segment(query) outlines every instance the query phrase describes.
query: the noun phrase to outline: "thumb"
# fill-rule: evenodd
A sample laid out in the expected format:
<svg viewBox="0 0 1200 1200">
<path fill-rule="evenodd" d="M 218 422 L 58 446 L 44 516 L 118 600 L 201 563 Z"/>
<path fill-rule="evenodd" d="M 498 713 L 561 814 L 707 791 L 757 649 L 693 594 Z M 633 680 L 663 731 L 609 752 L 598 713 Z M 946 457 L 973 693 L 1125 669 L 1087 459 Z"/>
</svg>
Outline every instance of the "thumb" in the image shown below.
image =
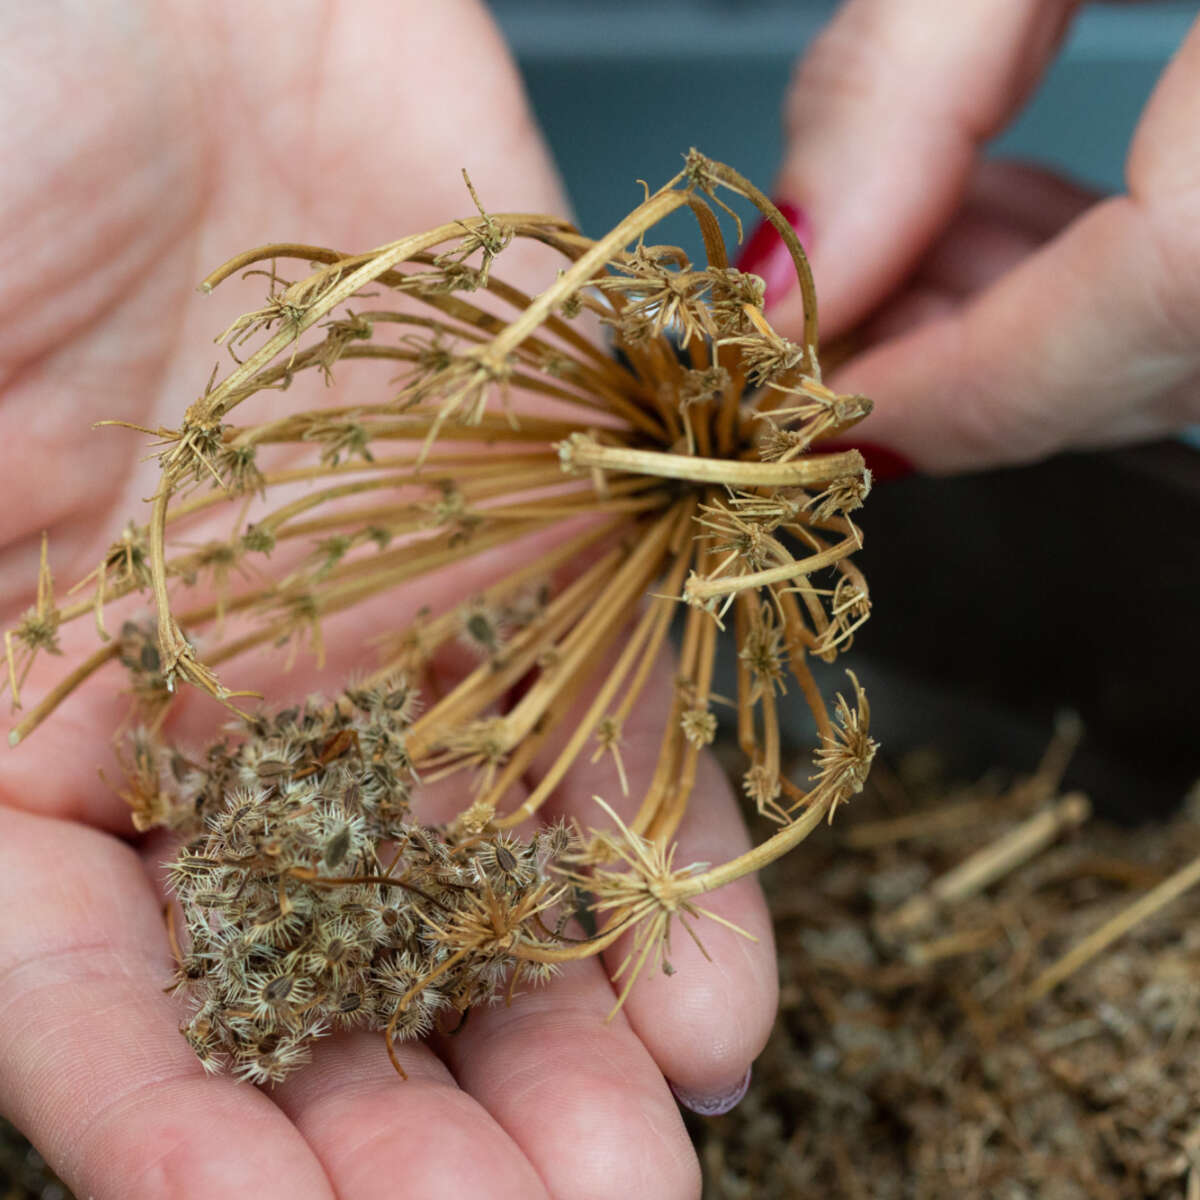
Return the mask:
<svg viewBox="0 0 1200 1200">
<path fill-rule="evenodd" d="M 969 4 L 947 4 L 934 0 L 848 0 L 797 67 L 785 108 L 785 156 L 777 183 L 777 199 L 799 212 L 820 298 L 822 332 L 843 332 L 877 305 L 901 280 L 958 207 L 979 145 L 1001 127 L 1022 103 L 1055 52 L 1078 0 L 974 0 Z M 773 297 L 772 322 L 793 337 L 801 327 L 803 309 L 797 291 Z"/>
</svg>

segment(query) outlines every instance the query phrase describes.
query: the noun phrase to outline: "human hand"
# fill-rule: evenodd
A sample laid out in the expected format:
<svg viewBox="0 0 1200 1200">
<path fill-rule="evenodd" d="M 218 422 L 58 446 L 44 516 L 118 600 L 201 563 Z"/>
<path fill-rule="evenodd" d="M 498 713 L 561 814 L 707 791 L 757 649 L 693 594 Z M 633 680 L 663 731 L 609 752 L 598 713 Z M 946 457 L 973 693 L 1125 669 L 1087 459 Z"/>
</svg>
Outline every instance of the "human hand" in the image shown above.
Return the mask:
<svg viewBox="0 0 1200 1200">
<path fill-rule="evenodd" d="M 122 431 L 88 429 L 100 417 L 170 426 L 210 373 L 214 302 L 193 296 L 195 281 L 234 250 L 284 236 L 360 250 L 464 210 L 459 168 L 467 164 L 480 195 L 493 208 L 563 211 L 563 201 L 498 38 L 477 4 L 242 5 L 181 0 L 172 4 L 106 4 L 73 8 L 70 26 L 43 5 L 4 15 L 9 62 L 2 87 L 5 253 L 0 259 L 0 443 L 8 500 L 0 517 L 0 577 L 14 617 L 27 602 L 41 530 L 49 530 L 55 573 L 64 583 L 85 574 L 154 483 L 136 461 L 144 442 Z M 715 923 L 703 935 L 713 965 L 684 937 L 673 948 L 674 978 L 642 977 L 619 1016 L 606 1024 L 614 993 L 600 961 L 573 963 L 548 986 L 472 1016 L 463 1032 L 438 1044 L 399 1047 L 408 1082 L 396 1078 L 377 1034 L 335 1035 L 316 1044 L 313 1064 L 270 1092 L 204 1074 L 177 1030 L 183 1013 L 162 990 L 172 965 L 151 868 L 166 855 L 161 841 L 130 842 L 127 812 L 94 771 L 108 760 L 114 689 L 102 679 L 75 695 L 33 739 L 0 762 L 0 1110 L 24 1130 L 79 1196 L 516 1196 L 698 1195 L 698 1168 L 664 1076 L 695 1097 L 728 1095 L 744 1077 L 774 1018 L 775 970 L 769 925 L 758 887 L 745 879 L 706 899 L 706 906 L 758 936 L 754 945 Z M 724 860 L 746 844 L 732 794 L 709 758 L 680 836 L 679 861 Z M 572 776 L 547 809 L 594 823 L 593 792 L 617 802 L 607 769 Z M 634 717 L 623 756 L 631 779 L 649 777 L 657 751 Z M 644 703 L 662 709 L 672 684 L 665 672 Z M 74 625 L 61 636 L 68 656 L 90 639 Z"/>
<path fill-rule="evenodd" d="M 1126 193 L 1103 200 L 1037 167 L 981 161 L 980 146 L 1014 115 L 1052 58 L 1077 4 L 1071 0 L 999 0 L 951 7 L 922 0 L 849 0 L 800 64 L 787 103 L 787 148 L 776 197 L 800 209 L 821 302 L 822 335 L 856 331 L 856 355 L 833 379 L 839 391 L 864 392 L 876 401 L 862 437 L 898 453 L 924 471 L 947 472 L 1035 460 L 1063 449 L 1108 446 L 1167 434 L 1200 419 L 1200 169 L 1195 151 L 1200 123 L 1200 26 L 1195 27 L 1159 81 L 1128 152 Z M 771 319 L 793 337 L 799 332 L 800 300 L 777 292 Z"/>
</svg>

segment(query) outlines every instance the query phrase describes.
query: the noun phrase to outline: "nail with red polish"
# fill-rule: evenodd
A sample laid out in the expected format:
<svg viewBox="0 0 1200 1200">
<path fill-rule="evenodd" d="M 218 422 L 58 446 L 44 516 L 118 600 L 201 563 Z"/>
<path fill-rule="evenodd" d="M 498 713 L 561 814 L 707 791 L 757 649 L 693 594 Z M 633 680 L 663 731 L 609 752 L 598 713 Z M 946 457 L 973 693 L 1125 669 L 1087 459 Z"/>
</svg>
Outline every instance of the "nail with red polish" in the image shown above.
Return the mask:
<svg viewBox="0 0 1200 1200">
<path fill-rule="evenodd" d="M 876 443 L 858 440 L 846 441 L 839 440 L 819 443 L 816 448 L 819 452 L 826 453 L 856 449 L 860 451 L 875 482 L 899 479 L 916 474 L 916 467 L 906 457 L 894 450 Z"/>
<path fill-rule="evenodd" d="M 766 284 L 765 306 L 769 307 L 775 304 L 797 284 L 795 265 L 784 242 L 770 222 L 764 219 L 756 227 L 745 244 L 735 266 L 743 272 L 756 274 L 763 278 Z M 794 204 L 783 201 L 776 204 L 780 212 L 795 231 L 806 250 L 811 245 L 811 228 L 805 213 Z"/>
<path fill-rule="evenodd" d="M 730 1111 L 743 1099 L 750 1083 L 753 1068 L 748 1068 L 743 1078 L 734 1086 L 713 1094 L 699 1093 L 670 1084 L 671 1089 L 679 1104 L 702 1116 L 716 1116 Z"/>
</svg>

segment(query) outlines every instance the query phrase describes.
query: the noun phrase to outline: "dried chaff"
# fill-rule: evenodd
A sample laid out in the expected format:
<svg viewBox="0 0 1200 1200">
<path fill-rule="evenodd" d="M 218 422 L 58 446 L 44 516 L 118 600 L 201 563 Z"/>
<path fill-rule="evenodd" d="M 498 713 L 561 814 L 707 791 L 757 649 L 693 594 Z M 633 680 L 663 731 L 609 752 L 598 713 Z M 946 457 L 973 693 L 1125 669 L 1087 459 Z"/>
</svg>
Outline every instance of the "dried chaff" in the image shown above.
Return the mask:
<svg viewBox="0 0 1200 1200">
<path fill-rule="evenodd" d="M 911 760 L 901 762 L 898 777 L 881 765 L 856 802 L 859 824 L 813 837 L 788 863 L 764 872 L 782 960 L 782 1019 L 758 1062 L 747 1098 L 728 1116 L 690 1122 L 705 1169 L 705 1200 L 778 1200 L 833 1195 L 899 1200 L 936 1197 L 1190 1200 L 1200 1183 L 1200 923 L 1200 895 L 1181 890 L 1200 855 L 1200 822 L 1190 809 L 1165 824 L 1132 831 L 1084 817 L 1082 797 L 1055 795 L 1069 748 L 1077 738 L 1076 723 L 1065 723 L 1038 773 L 1000 792 L 988 783 L 952 787 Z M 1124 936 L 1030 1004 L 1030 987 L 1097 930 L 1123 925 Z M 1155 901 L 1169 887 L 1175 899 L 1169 909 Z M 923 924 L 896 919 L 921 909 Z"/>
</svg>

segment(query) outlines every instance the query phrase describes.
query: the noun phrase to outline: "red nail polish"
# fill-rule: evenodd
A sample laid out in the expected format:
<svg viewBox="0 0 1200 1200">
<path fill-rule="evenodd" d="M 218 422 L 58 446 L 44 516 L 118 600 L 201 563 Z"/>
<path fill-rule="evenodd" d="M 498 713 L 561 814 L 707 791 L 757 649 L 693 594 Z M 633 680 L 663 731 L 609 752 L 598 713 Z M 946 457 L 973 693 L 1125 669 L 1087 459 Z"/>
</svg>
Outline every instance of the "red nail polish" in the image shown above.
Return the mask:
<svg viewBox="0 0 1200 1200">
<path fill-rule="evenodd" d="M 795 265 L 785 245 L 773 226 L 765 218 L 756 227 L 745 244 L 736 264 L 738 270 L 759 275 L 766 283 L 765 303 L 767 308 L 776 303 L 796 285 Z M 807 217 L 798 206 L 785 201 L 776 203 L 780 212 L 796 232 L 806 250 L 811 240 L 811 230 Z"/>
<path fill-rule="evenodd" d="M 862 454 L 875 482 L 899 479 L 915 474 L 917 469 L 906 457 L 887 447 L 874 443 L 857 440 L 849 441 L 822 442 L 815 448 L 821 452 L 834 452 L 857 448 Z"/>
</svg>

